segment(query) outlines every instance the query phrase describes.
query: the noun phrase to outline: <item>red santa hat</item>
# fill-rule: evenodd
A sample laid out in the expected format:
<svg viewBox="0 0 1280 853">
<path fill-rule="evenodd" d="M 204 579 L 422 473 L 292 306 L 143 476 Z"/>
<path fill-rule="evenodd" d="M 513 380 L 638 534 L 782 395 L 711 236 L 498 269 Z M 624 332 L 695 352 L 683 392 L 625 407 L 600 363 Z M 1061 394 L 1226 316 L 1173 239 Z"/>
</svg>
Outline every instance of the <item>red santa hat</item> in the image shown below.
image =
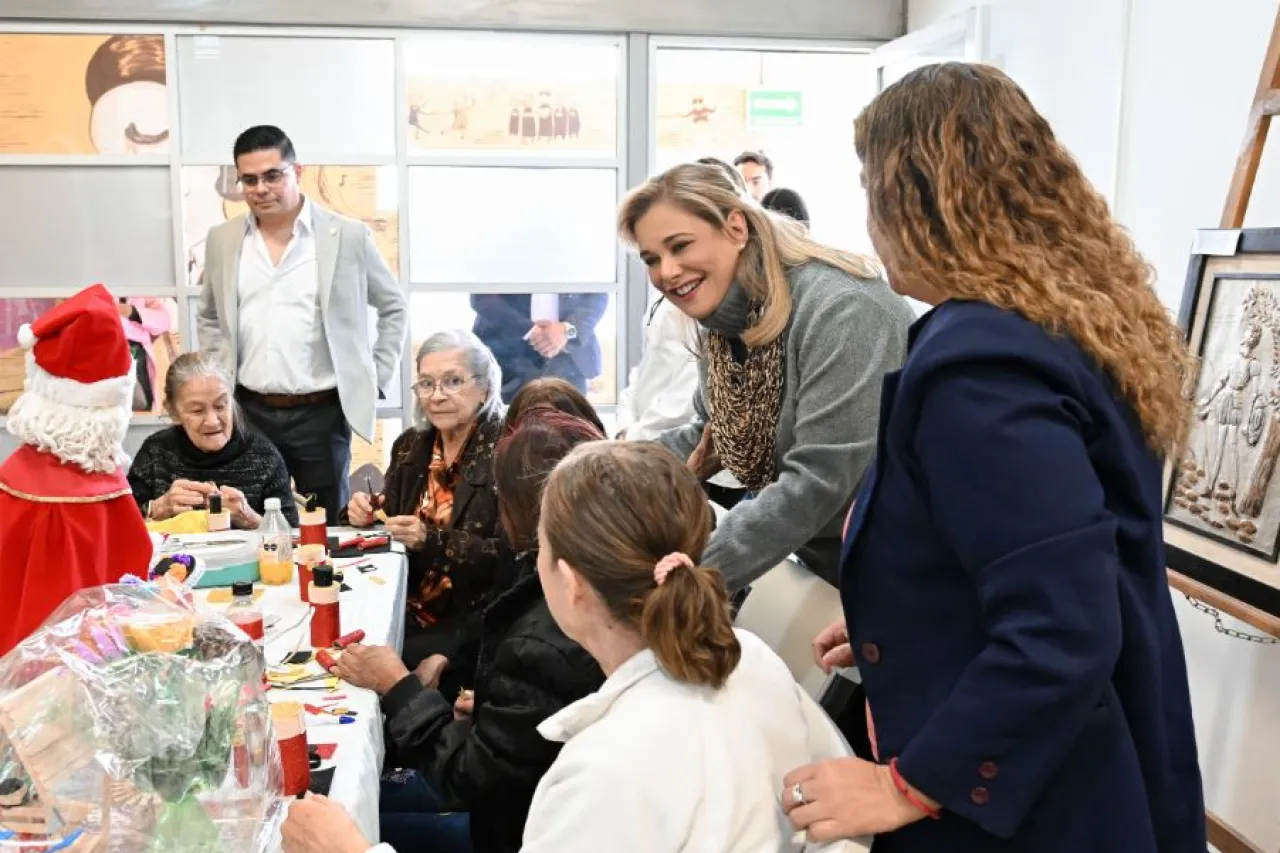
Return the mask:
<svg viewBox="0 0 1280 853">
<path fill-rule="evenodd" d="M 24 392 L 9 410 L 7 429 L 22 442 L 53 454 L 88 471 L 111 471 L 125 460 L 122 444 L 129 423 L 135 379 L 133 362 L 116 300 L 102 284 L 93 285 L 54 307 L 31 324 L 20 327 L 17 340 L 26 351 L 26 379 Z"/>
<path fill-rule="evenodd" d="M 51 402 L 82 408 L 131 407 L 134 383 L 133 364 L 117 303 L 105 286 L 99 283 L 81 291 L 44 314 L 32 324 L 21 326 L 17 334 L 20 345 L 29 351 L 26 393 L 47 397 Z"/>
</svg>

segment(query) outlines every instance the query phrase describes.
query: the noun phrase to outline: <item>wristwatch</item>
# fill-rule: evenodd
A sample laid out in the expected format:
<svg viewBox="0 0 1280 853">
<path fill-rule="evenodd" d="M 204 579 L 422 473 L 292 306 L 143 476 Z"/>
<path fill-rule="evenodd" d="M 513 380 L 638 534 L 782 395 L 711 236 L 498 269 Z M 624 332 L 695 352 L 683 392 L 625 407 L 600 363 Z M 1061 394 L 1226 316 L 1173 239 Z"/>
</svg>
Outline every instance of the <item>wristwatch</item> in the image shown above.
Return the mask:
<svg viewBox="0 0 1280 853">
<path fill-rule="evenodd" d="M 567 340 L 576 340 L 578 333 L 576 328 L 572 323 L 564 322 L 564 326 Z"/>
</svg>

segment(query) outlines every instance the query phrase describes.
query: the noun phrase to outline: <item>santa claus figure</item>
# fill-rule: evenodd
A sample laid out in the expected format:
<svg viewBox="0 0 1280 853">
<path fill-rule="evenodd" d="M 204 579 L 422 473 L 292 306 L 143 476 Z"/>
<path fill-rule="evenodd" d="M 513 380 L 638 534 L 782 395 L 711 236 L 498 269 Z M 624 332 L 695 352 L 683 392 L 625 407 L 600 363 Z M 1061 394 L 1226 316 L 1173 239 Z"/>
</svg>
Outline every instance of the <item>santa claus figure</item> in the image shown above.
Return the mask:
<svg viewBox="0 0 1280 853">
<path fill-rule="evenodd" d="M 8 652 L 32 632 L 72 593 L 87 587 L 116 582 L 125 574 L 145 576 L 152 553 L 151 540 L 125 477 L 123 443 L 130 419 L 135 366 L 130 354 L 116 300 L 100 283 L 77 294 L 19 330 L 19 343 L 27 350 L 25 391 L 8 412 L 7 429 L 23 443 L 0 467 L 0 575 L 5 589 L 0 594 L 0 655 Z"/>
</svg>

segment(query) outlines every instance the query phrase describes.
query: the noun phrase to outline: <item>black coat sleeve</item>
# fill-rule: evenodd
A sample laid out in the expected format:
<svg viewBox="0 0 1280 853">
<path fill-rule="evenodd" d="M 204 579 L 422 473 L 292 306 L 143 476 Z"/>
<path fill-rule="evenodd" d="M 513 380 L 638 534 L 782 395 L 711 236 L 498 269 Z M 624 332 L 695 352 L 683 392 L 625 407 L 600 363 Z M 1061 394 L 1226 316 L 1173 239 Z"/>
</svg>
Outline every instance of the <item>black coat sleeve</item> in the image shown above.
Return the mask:
<svg viewBox="0 0 1280 853">
<path fill-rule="evenodd" d="M 154 441 L 149 437 L 141 446 L 131 462 L 127 477 L 133 496 L 141 512 L 145 515 L 149 503 L 160 497 L 162 493 L 157 493 L 154 487 L 155 481 L 154 470 L 157 466 L 157 459 Z"/>
<path fill-rule="evenodd" d="M 590 672 L 590 660 L 574 661 L 563 651 L 539 639 L 525 636 L 506 638 L 498 648 L 485 685 L 478 691 L 476 712 L 472 719 L 453 720 L 451 701 L 435 690 L 421 687 L 411 675 L 383 698 L 389 732 L 405 763 L 418 769 L 436 783 L 449 810 L 470 810 L 473 803 L 508 790 L 532 790 L 554 760 L 561 745 L 547 741 L 536 731 L 539 724 L 568 704 L 591 692 L 579 673 Z"/>
</svg>

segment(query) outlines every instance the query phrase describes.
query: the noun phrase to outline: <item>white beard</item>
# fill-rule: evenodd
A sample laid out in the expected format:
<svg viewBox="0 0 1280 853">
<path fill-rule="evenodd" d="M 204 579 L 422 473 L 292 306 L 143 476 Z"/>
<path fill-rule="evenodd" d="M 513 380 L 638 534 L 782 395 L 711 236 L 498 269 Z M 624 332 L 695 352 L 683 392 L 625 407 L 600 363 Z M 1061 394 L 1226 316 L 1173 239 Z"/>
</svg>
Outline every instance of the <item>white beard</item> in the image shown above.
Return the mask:
<svg viewBox="0 0 1280 853">
<path fill-rule="evenodd" d="M 131 415 L 128 407 L 86 408 L 55 401 L 37 392 L 27 391 L 12 405 L 7 418 L 7 430 L 25 444 L 50 453 L 67 463 L 75 465 L 90 473 L 109 473 L 129 462 L 123 446 Z"/>
</svg>

